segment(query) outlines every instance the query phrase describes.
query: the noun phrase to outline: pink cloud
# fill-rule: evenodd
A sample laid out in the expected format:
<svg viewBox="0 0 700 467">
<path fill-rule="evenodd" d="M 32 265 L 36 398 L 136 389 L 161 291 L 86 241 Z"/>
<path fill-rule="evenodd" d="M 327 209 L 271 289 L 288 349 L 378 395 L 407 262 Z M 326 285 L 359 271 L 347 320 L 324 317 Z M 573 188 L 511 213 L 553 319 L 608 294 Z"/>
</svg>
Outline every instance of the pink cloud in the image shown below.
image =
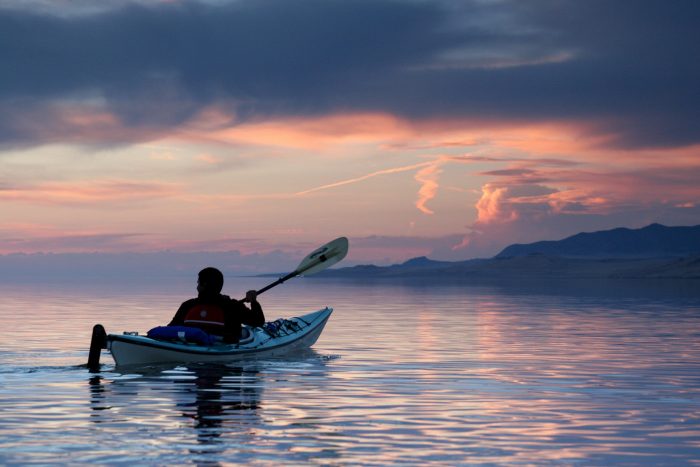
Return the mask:
<svg viewBox="0 0 700 467">
<path fill-rule="evenodd" d="M 218 157 L 214 156 L 210 154 L 203 153 L 196 156 L 197 161 L 206 165 L 213 166 L 219 165 L 222 161 L 223 160 Z"/>
<path fill-rule="evenodd" d="M 696 224 L 698 200 L 700 200 L 700 162 L 679 165 L 676 159 L 656 159 L 653 164 L 647 163 L 644 168 L 628 167 L 628 160 L 611 159 L 606 167 L 597 157 L 591 163 L 587 163 L 586 154 L 577 155 L 577 165 L 569 166 L 543 163 L 537 160 L 504 161 L 506 168 L 481 171 L 480 175 L 491 179 L 482 186 L 480 199 L 475 203 L 476 219 L 462 241 L 455 244 L 455 248 L 464 251 L 496 253 L 499 248 L 511 243 L 561 238 L 578 232 L 622 226 L 641 227 L 652 222 L 665 222 L 672 225 Z"/>
<path fill-rule="evenodd" d="M 418 199 L 415 204 L 418 209 L 425 214 L 433 214 L 434 212 L 427 207 L 427 202 L 435 197 L 436 194 L 439 187 L 438 178 L 439 174 L 443 171 L 440 168 L 440 162 L 439 160 L 432 164 L 424 167 L 415 174 L 415 180 L 422 184 L 418 192 Z"/>
<path fill-rule="evenodd" d="M 98 204 L 107 202 L 130 201 L 141 199 L 152 199 L 156 197 L 167 197 L 180 193 L 180 189 L 174 185 L 157 182 L 105 181 L 93 181 L 95 182 L 46 183 L 33 185 L 15 186 L 0 190 L 0 200 L 5 201 L 55 205 L 68 204 Z"/>
<path fill-rule="evenodd" d="M 412 164 L 407 166 L 397 167 L 376 171 L 362 176 L 335 182 L 312 188 L 296 193 L 296 195 L 304 195 L 324 190 L 352 184 L 370 179 L 379 176 L 398 173 L 415 170 L 419 168 L 428 167 L 432 166 L 433 162 L 421 162 L 423 163 Z"/>
<path fill-rule="evenodd" d="M 508 186 L 489 183 L 482 187 L 482 196 L 476 204 L 477 214 L 477 224 L 506 223 L 514 221 L 525 215 L 531 216 L 542 211 L 543 206 L 548 206 L 548 198 L 557 191 L 548 187 L 536 184 L 516 184 Z"/>
<path fill-rule="evenodd" d="M 482 195 L 476 205 L 477 213 L 478 211 L 477 222 L 488 224 L 494 222 L 506 222 L 517 218 L 517 213 L 511 210 L 505 211 L 503 201 L 508 191 L 508 187 L 496 187 L 486 183 L 482 188 Z"/>
<path fill-rule="evenodd" d="M 274 120 L 256 121 L 234 124 L 229 120 L 220 117 L 216 119 L 197 117 L 190 121 L 182 128 L 180 135 L 185 138 L 193 134 L 202 139 L 227 144 L 258 146 L 273 146 L 309 150 L 322 150 L 333 146 L 347 144 L 364 144 L 385 141 L 402 140 L 409 137 L 413 132 L 410 123 L 388 114 L 374 113 L 363 113 L 361 114 L 333 114 L 321 117 L 292 117 Z"/>
<path fill-rule="evenodd" d="M 46 229 L 39 230 L 31 229 L 8 229 L 2 228 L 0 232 L 2 247 L 0 247 L 0 254 L 6 254 L 20 252 L 26 253 L 47 252 L 89 252 L 96 251 L 107 252 L 142 251 L 142 241 L 146 235 L 137 233 L 116 233 L 80 231 L 72 232 L 59 232 Z"/>
</svg>

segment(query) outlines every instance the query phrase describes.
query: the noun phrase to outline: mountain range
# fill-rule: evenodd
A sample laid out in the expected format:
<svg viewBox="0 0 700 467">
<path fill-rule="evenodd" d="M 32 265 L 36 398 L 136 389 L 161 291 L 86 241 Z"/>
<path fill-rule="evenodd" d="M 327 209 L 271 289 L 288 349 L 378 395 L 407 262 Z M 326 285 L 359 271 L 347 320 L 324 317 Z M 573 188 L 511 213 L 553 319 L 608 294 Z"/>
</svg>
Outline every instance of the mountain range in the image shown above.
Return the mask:
<svg viewBox="0 0 700 467">
<path fill-rule="evenodd" d="M 667 278 L 700 279 L 700 226 L 669 227 L 658 224 L 652 224 L 640 229 L 617 228 L 610 230 L 578 234 L 556 241 L 543 241 L 527 244 L 516 244 L 508 246 L 493 258 L 462 261 L 457 262 L 435 261 L 425 257 L 414 258 L 403 263 L 384 267 L 365 265 L 329 270 L 322 273 L 322 277 L 365 278 L 460 278 L 479 280 L 507 278 Z"/>
<path fill-rule="evenodd" d="M 658 224 L 652 224 L 640 229 L 617 228 L 611 230 L 588 233 L 580 233 L 558 241 L 542 241 L 529 244 L 516 244 L 508 246 L 498 254 L 496 258 L 504 258 L 540 254 L 568 257 L 593 258 L 645 258 L 680 257 L 700 253 L 700 226 L 676 227 L 669 227 Z"/>
</svg>

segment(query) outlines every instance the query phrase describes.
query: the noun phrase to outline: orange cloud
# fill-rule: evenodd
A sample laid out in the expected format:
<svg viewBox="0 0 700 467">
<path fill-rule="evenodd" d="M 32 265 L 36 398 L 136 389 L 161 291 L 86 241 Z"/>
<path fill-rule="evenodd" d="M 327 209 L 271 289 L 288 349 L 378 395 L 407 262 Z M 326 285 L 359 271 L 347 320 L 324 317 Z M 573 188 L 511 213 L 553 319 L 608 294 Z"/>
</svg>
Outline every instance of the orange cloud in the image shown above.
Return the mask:
<svg viewBox="0 0 700 467">
<path fill-rule="evenodd" d="M 496 187 L 491 184 L 487 184 L 482 187 L 482 195 L 476 204 L 477 214 L 477 222 L 485 224 L 496 222 L 508 222 L 517 218 L 517 212 L 506 208 L 505 200 L 509 189 L 505 187 Z"/>
<path fill-rule="evenodd" d="M 435 163 L 432 161 L 428 162 L 425 162 L 414 164 L 407 166 L 393 168 L 376 171 L 362 176 L 336 182 L 324 185 L 299 192 L 295 195 L 304 195 L 319 191 L 355 183 L 359 182 L 378 176 L 397 173 L 414 170 L 418 168 L 431 166 Z"/>
<path fill-rule="evenodd" d="M 146 236 L 142 234 L 109 232 L 91 228 L 61 229 L 48 225 L 24 223 L 0 223 L 0 235 L 3 239 L 0 243 L 0 254 L 7 254 L 21 251 L 26 253 L 46 251 L 55 252 L 115 251 L 136 250 L 144 250 L 142 242 Z"/>
<path fill-rule="evenodd" d="M 386 140 L 407 138 L 412 133 L 410 127 L 406 122 L 387 114 L 337 114 L 316 118 L 293 118 L 245 123 L 217 129 L 210 129 L 203 132 L 202 137 L 216 142 L 262 146 L 276 146 L 300 149 L 315 150 L 339 144 L 363 144 Z M 195 121 L 192 126 L 202 128 L 201 124 Z"/>
<path fill-rule="evenodd" d="M 476 224 L 483 226 L 508 223 L 518 220 L 537 222 L 545 217 L 568 216 L 622 214 L 632 209 L 644 209 L 657 210 L 664 206 L 671 208 L 694 208 L 700 198 L 700 186 L 696 183 L 700 173 L 700 162 L 676 168 L 675 160 L 664 166 L 663 160 L 654 162 L 656 166 L 624 170 L 618 166 L 608 167 L 599 162 L 590 167 L 563 168 L 533 160 L 509 164 L 505 168 L 486 171 L 479 174 L 496 179 L 483 184 L 481 196 L 476 204 L 477 216 Z"/>
<path fill-rule="evenodd" d="M 438 180 L 439 175 L 442 171 L 440 168 L 440 162 L 439 160 L 434 163 L 423 168 L 416 173 L 414 179 L 422 184 L 418 193 L 418 199 L 415 205 L 420 211 L 426 214 L 433 214 L 434 212 L 426 206 L 428 201 L 434 198 L 439 187 Z"/>
<path fill-rule="evenodd" d="M 26 202 L 44 204 L 95 204 L 110 201 L 130 201 L 141 198 L 165 197 L 174 195 L 180 192 L 176 186 L 162 183 L 147 183 L 123 181 L 103 181 L 99 182 L 49 183 L 32 186 L 16 187 L 0 190 L 0 201 Z"/>
<path fill-rule="evenodd" d="M 203 153 L 196 156 L 196 160 L 206 165 L 211 165 L 209 166 L 221 164 L 222 160 L 221 159 L 215 156 L 209 154 Z"/>
<path fill-rule="evenodd" d="M 442 171 L 441 167 L 445 162 L 454 161 L 453 158 L 441 156 L 434 160 L 410 165 L 377 171 L 361 176 L 324 185 L 296 193 L 296 195 L 304 195 L 319 191 L 356 183 L 375 177 L 420 169 L 416 173 L 413 178 L 421 184 L 418 193 L 418 198 L 415 204 L 416 208 L 425 214 L 433 214 L 434 212 L 427 207 L 427 202 L 434 198 L 439 188 L 438 178 Z M 455 160 L 462 163 L 466 160 Z"/>
<path fill-rule="evenodd" d="M 590 151 L 600 145 L 599 137 L 594 137 L 585 124 L 461 119 L 437 119 L 409 120 L 385 113 L 339 113 L 316 117 L 293 117 L 246 122 L 237 122 L 234 116 L 220 109 L 209 108 L 187 122 L 174 132 L 175 137 L 239 145 L 283 147 L 307 150 L 321 150 L 335 145 L 358 144 L 376 144 L 379 149 L 397 151 L 424 151 L 481 146 L 487 146 L 508 151 L 516 150 L 539 155 L 560 155 L 584 150 Z"/>
<path fill-rule="evenodd" d="M 496 183 L 487 183 L 482 188 L 482 194 L 475 206 L 478 214 L 476 223 L 481 225 L 507 223 L 524 218 L 533 221 L 546 215 L 571 214 L 606 214 L 625 202 L 626 196 L 612 185 L 604 184 L 599 180 L 597 185 L 587 184 L 581 180 L 576 180 L 573 172 L 567 172 L 567 177 L 556 178 L 551 175 L 535 174 L 531 180 L 532 184 L 517 171 L 512 172 L 512 180 L 501 180 Z M 500 172 L 507 174 L 511 173 L 508 169 Z"/>
</svg>

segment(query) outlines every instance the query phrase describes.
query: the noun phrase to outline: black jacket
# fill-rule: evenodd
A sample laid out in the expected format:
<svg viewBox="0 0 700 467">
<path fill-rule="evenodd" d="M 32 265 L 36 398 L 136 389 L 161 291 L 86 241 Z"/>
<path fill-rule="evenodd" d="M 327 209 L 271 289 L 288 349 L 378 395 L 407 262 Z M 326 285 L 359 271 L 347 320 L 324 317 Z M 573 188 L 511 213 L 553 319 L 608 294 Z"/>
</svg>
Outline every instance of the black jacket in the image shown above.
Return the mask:
<svg viewBox="0 0 700 467">
<path fill-rule="evenodd" d="M 265 322 L 265 318 L 261 306 L 257 301 L 251 302 L 249 309 L 243 302 L 230 298 L 229 296 L 220 294 L 212 297 L 199 297 L 188 300 L 182 303 L 175 315 L 169 324 L 171 326 L 183 326 L 186 315 L 195 305 L 217 305 L 224 311 L 225 321 L 225 329 L 223 337 L 226 342 L 238 342 L 241 336 L 241 324 L 257 327 L 262 326 Z"/>
</svg>

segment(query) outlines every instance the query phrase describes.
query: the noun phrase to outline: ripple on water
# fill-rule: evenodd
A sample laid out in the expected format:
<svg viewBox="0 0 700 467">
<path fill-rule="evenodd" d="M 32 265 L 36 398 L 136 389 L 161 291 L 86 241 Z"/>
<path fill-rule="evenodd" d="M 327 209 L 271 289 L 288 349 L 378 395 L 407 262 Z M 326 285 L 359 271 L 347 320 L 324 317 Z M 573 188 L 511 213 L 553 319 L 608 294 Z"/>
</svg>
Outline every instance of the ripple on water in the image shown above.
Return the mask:
<svg viewBox="0 0 700 467">
<path fill-rule="evenodd" d="M 46 297 L 45 304 L 10 297 L 14 307 L 37 306 L 46 318 L 62 316 L 70 305 L 78 315 L 67 325 L 56 319 L 52 329 L 21 329 L 17 334 L 32 337 L 0 347 L 0 464 L 52 463 L 165 465 L 210 463 L 361 465 L 412 464 L 476 464 L 581 465 L 637 464 L 690 465 L 700 457 L 700 301 L 684 297 L 682 301 L 630 298 L 622 300 L 573 296 L 501 293 L 490 289 L 372 288 L 326 287 L 316 296 L 305 287 L 290 302 L 316 301 L 334 304 L 336 310 L 314 351 L 299 358 L 239 362 L 227 365 L 174 365 L 124 370 L 115 368 L 105 352 L 100 373 L 85 371 L 86 345 L 97 310 L 104 310 L 100 322 L 116 313 L 124 322 L 108 324 L 125 329 L 148 329 L 162 313 L 163 296 L 154 296 L 152 309 L 148 309 L 149 297 Z M 75 323 L 85 323 L 83 336 L 75 334 Z"/>
</svg>

